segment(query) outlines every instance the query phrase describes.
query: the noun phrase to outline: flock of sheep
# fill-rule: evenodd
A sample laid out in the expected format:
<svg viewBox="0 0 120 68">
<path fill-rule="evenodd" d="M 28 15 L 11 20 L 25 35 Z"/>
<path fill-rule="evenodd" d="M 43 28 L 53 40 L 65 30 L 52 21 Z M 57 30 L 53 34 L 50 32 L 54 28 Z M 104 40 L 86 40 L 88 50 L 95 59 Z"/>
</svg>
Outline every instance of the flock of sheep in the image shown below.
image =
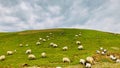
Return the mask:
<svg viewBox="0 0 120 68">
<path fill-rule="evenodd" d="M 117 55 L 114 53 L 107 53 L 107 49 L 105 49 L 102 47 L 101 46 L 99 50 L 96 50 L 96 53 L 101 55 L 106 56 L 113 61 L 117 62 L 115 63 L 120 63 L 120 55 L 117 54 Z"/>
<path fill-rule="evenodd" d="M 89 57 L 86 57 L 86 59 L 80 59 L 79 62 L 80 63 L 86 67 L 87 68 L 91 68 L 92 65 L 96 63 L 95 60 L 95 58 L 91 56 L 87 56 Z M 33 53 L 32 55 L 32 50 L 31 49 L 27 49 L 25 52 L 25 54 L 29 55 L 28 56 L 28 59 L 31 60 L 35 60 L 36 58 L 36 57 Z M 46 42 L 48 40 L 50 40 L 50 36 L 54 33 L 50 33 L 48 34 L 50 35 L 46 36 L 47 40 L 42 38 L 39 38 L 39 41 L 36 42 L 36 45 L 41 45 L 41 41 Z M 107 49 L 105 49 L 102 47 L 101 46 L 99 50 L 96 50 L 96 54 L 107 55 Z M 118 63 L 120 63 L 120 56 L 119 58 L 112 54 L 109 55 L 109 56 L 111 60 L 116 61 Z M 78 50 L 83 50 L 84 48 L 80 41 L 76 41 L 76 45 L 78 45 Z M 63 63 L 71 63 L 71 62 L 70 58 L 66 57 L 63 57 L 62 59 Z M 55 43 L 51 42 L 49 45 L 54 48 L 57 48 L 59 46 Z M 14 52 L 16 52 L 16 50 L 12 51 L 7 51 L 7 55 L 13 55 Z M 41 55 L 42 58 L 46 58 L 47 56 L 46 52 L 42 52 Z M 0 61 L 1 61 L 5 60 L 6 56 L 5 55 L 1 55 L 0 57 Z M 62 49 L 63 51 L 67 51 L 68 50 L 68 46 L 64 46 Z M 74 36 L 77 37 L 78 37 L 82 35 L 81 32 L 78 34 Z M 20 47 L 23 47 L 23 44 L 19 44 Z M 25 46 L 29 46 L 27 43 Z M 63 68 L 61 67 L 55 67 L 58 68 Z"/>
<path fill-rule="evenodd" d="M 98 54 L 100 56 L 108 56 L 107 60 L 108 59 L 110 58 L 111 60 L 117 62 L 115 63 L 120 63 L 120 56 L 112 54 L 107 53 L 107 49 L 105 49 L 102 47 L 100 47 L 99 50 L 96 50 L 96 54 Z M 96 62 L 97 64 L 97 62 L 96 58 L 98 57 L 91 56 L 93 57 L 88 57 L 85 59 L 80 59 L 80 61 L 79 62 L 84 65 L 85 65 L 86 68 L 91 68 L 91 66 L 95 64 Z"/>
</svg>

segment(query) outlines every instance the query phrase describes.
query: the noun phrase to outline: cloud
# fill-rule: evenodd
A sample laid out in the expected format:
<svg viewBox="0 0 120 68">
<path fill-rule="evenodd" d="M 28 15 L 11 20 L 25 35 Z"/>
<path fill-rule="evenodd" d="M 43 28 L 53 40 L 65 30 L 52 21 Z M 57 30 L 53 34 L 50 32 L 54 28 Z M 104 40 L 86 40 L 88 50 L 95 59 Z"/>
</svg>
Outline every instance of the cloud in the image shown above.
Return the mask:
<svg viewBox="0 0 120 68">
<path fill-rule="evenodd" d="M 111 0 L 107 2 L 103 5 L 101 6 L 100 7 L 100 8 L 93 10 L 92 13 L 93 14 L 91 18 L 90 16 L 90 20 L 89 18 L 87 21 L 83 26 L 83 27 L 88 28 L 96 29 L 104 31 L 115 32 L 120 32 L 119 28 L 120 26 L 120 20 L 118 19 L 118 15 L 120 15 L 120 9 L 118 9 L 120 1 L 118 0 Z"/>
<path fill-rule="evenodd" d="M 87 6 L 86 7 L 82 5 L 79 7 L 79 5 L 75 4 L 77 6 L 74 6 L 76 7 L 72 6 L 77 9 L 77 10 L 73 10 L 75 14 L 71 15 L 74 16 L 74 15 L 77 17 L 72 18 L 72 16 L 70 20 L 74 22 L 76 21 L 73 21 L 78 19 L 73 19 L 75 18 L 79 18 L 77 22 L 75 25 L 75 23 L 68 27 L 83 28 L 94 29 L 99 30 L 111 32 L 115 32 L 120 33 L 119 26 L 120 28 L 120 22 L 119 24 L 120 20 L 117 18 L 119 18 L 120 12 L 119 6 L 120 2 L 119 0 L 110 0 L 108 1 L 104 1 L 106 2 L 102 1 L 105 3 L 102 3 L 97 6 L 97 5 L 94 7 L 92 6 L 91 8 L 90 4 Z M 95 5 L 94 4 L 94 1 L 96 0 L 90 2 L 93 2 L 92 5 Z M 84 4 L 83 1 L 82 4 Z M 84 0 L 87 1 L 89 0 Z M 96 7 L 98 8 L 95 8 Z M 77 12 L 78 11 L 78 14 Z M 83 15 L 80 15 L 81 14 Z"/>
<path fill-rule="evenodd" d="M 60 14 L 61 10 L 62 9 L 58 6 L 49 6 L 48 9 L 50 12 L 50 13 L 55 14 Z"/>
<path fill-rule="evenodd" d="M 120 0 L 83 0 L 59 0 L 61 1 L 55 0 L 28 0 L 30 1 L 22 0 L 0 0 L 0 31 L 17 31 L 33 29 L 39 29 L 50 28 L 65 27 L 84 28 L 101 30 L 103 31 L 116 32 L 120 33 L 120 28 L 119 30 L 120 24 L 120 19 L 119 21 L 120 15 L 120 7 L 119 9 Z"/>
</svg>

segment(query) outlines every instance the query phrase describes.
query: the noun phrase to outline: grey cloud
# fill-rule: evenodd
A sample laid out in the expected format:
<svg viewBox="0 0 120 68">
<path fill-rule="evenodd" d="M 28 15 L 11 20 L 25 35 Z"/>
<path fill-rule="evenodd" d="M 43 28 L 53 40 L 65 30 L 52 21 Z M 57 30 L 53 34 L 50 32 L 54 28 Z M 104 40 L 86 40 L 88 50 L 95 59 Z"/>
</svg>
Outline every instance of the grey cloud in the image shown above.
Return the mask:
<svg viewBox="0 0 120 68">
<path fill-rule="evenodd" d="M 0 0 L 0 4 L 4 7 L 12 7 L 18 5 L 21 0 Z"/>
<path fill-rule="evenodd" d="M 119 19 L 120 15 L 120 11 L 119 7 L 120 1 L 118 0 L 0 0 L 0 31 L 16 31 L 32 29 L 40 29 L 47 28 L 64 27 L 75 27 L 79 28 L 80 27 L 87 28 L 98 29 L 108 31 L 116 32 L 120 32 L 119 28 L 120 24 L 118 24 L 120 21 Z M 111 28 L 112 25 L 114 25 L 114 28 Z M 111 19 L 113 20 L 110 20 Z M 109 22 L 111 23 L 108 23 Z M 116 24 L 118 25 L 115 25 Z M 17 29 L 14 29 L 15 28 Z"/>
</svg>

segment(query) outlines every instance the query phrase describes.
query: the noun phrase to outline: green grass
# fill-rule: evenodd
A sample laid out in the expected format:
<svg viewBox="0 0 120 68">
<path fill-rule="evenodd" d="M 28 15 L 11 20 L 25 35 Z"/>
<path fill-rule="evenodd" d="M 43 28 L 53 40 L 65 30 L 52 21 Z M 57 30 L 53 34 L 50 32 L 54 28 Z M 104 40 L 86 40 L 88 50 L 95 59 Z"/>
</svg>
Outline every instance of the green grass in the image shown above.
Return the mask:
<svg viewBox="0 0 120 68">
<path fill-rule="evenodd" d="M 17 68 L 20 66 L 24 63 L 26 63 L 32 66 L 34 65 L 45 66 L 53 66 L 51 67 L 58 66 L 62 66 L 77 65 L 79 64 L 79 59 L 81 58 L 85 58 L 85 57 L 94 55 L 95 51 L 101 47 L 103 47 L 107 49 L 112 52 L 119 53 L 120 51 L 120 50 L 112 49 L 112 47 L 120 48 L 120 35 L 116 35 L 111 33 L 98 31 L 94 30 L 80 29 L 48 29 L 44 30 L 33 30 L 18 32 L 4 33 L 0 33 L 0 55 L 4 54 L 5 56 L 6 54 L 6 58 L 4 61 L 0 61 L 0 66 L 4 67 L 9 66 L 10 66 L 13 68 Z M 54 34 L 52 36 L 50 39 L 45 42 L 40 42 L 43 43 L 39 46 L 36 46 L 36 42 L 38 41 L 40 37 L 42 38 L 46 38 L 47 34 L 48 36 L 50 32 Z M 25 51 L 28 49 L 32 49 L 32 53 L 36 55 L 37 59 L 35 60 L 28 60 L 27 56 L 25 53 Z M 85 49 L 80 51 L 76 48 L 79 46 L 74 43 L 78 40 L 81 41 Z M 63 63 L 62 60 L 63 57 L 68 57 L 70 58 L 72 62 L 70 64 L 66 63 Z M 12 55 L 8 56 L 5 52 L 9 50 L 17 50 L 17 52 Z M 48 45 L 52 42 L 53 42 L 59 45 L 58 46 L 57 48 L 53 48 Z M 41 58 L 40 56 L 42 52 L 46 52 L 47 54 L 47 58 Z M 68 46 L 69 50 L 67 51 L 62 51 L 62 47 L 64 46 Z M 75 35 L 80 33 L 81 31 L 82 35 L 83 36 L 76 38 Z M 19 47 L 20 42 L 21 43 L 25 45 L 23 47 Z M 27 46 L 26 48 L 25 44 L 29 44 L 28 48 Z M 106 61 L 108 60 L 103 60 Z"/>
</svg>

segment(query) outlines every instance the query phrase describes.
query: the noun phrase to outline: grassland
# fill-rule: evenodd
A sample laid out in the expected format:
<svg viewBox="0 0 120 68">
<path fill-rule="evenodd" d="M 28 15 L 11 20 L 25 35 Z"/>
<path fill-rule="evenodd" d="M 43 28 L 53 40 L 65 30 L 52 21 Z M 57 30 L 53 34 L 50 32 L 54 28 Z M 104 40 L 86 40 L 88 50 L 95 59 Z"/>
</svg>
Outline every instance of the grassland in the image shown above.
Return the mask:
<svg viewBox="0 0 120 68">
<path fill-rule="evenodd" d="M 92 56 L 95 55 L 95 51 L 100 47 L 104 47 L 105 48 L 110 52 L 116 53 L 120 53 L 120 35 L 118 34 L 111 33 L 98 31 L 94 30 L 78 29 L 47 29 L 45 30 L 32 30 L 17 32 L 4 33 L 0 33 L 0 55 L 6 55 L 6 59 L 4 61 L 0 61 L 0 68 L 10 67 L 14 68 L 18 68 L 22 66 L 21 65 L 25 63 L 31 65 L 29 66 L 33 66 L 35 65 L 39 66 L 52 67 L 60 66 L 64 67 L 73 66 L 78 65 L 76 66 L 81 66 L 79 63 L 79 59 L 82 58 L 84 58 L 88 56 Z M 35 55 L 37 59 L 35 60 L 28 60 L 27 56 L 25 53 L 25 52 L 27 49 L 31 49 L 33 54 L 35 54 Z M 37 46 L 36 43 L 39 39 L 40 37 L 43 38 L 47 39 L 46 36 L 50 34 L 48 33 L 53 33 L 53 34 L 50 39 L 45 42 L 41 42 L 41 45 Z M 77 47 L 79 46 L 74 43 L 78 40 L 81 41 L 83 46 L 84 46 L 84 50 L 78 50 Z M 62 60 L 63 57 L 68 57 L 70 58 L 72 62 L 70 64 L 66 63 L 63 63 Z M 12 51 L 16 50 L 17 52 L 12 55 L 8 56 L 5 52 L 9 50 L 13 50 Z M 57 48 L 53 48 L 48 45 L 52 42 L 53 42 L 59 45 L 58 46 Z M 40 56 L 42 52 L 46 52 L 47 53 L 47 57 L 45 58 L 41 58 L 41 56 Z M 105 60 L 105 62 L 104 59 L 100 61 L 99 62 L 103 63 L 108 62 L 112 64 L 114 64 L 113 62 L 109 62 L 109 60 Z M 68 46 L 68 51 L 62 51 L 62 47 L 64 46 Z M 82 35 L 83 36 L 78 37 L 75 37 L 75 35 L 80 33 L 81 31 Z M 23 47 L 19 47 L 19 45 L 21 42 L 24 46 Z M 29 46 L 27 47 L 24 45 L 29 44 Z M 76 67 L 72 67 L 70 68 L 74 68 Z M 117 65 L 120 66 L 120 64 Z M 95 67 L 94 65 L 93 67 Z M 109 68 L 108 66 L 107 68 Z"/>
</svg>

